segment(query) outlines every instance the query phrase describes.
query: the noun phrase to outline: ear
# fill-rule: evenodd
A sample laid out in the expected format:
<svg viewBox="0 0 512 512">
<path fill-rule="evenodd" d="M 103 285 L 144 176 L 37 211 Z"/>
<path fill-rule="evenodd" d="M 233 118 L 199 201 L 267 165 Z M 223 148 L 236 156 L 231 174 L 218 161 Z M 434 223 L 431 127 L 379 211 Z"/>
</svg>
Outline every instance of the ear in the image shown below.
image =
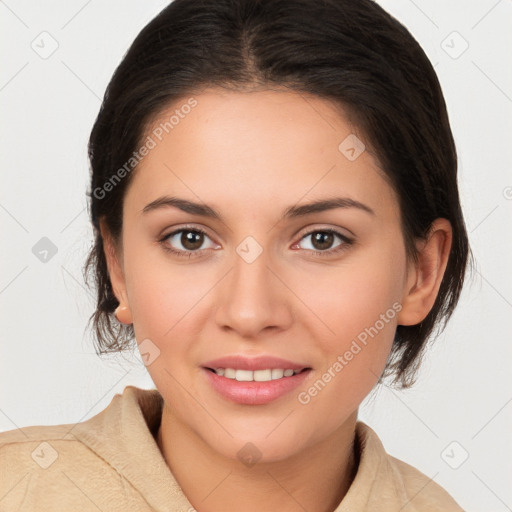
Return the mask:
<svg viewBox="0 0 512 512">
<path fill-rule="evenodd" d="M 417 262 L 412 261 L 409 266 L 402 302 L 402 309 L 397 317 L 398 325 L 415 325 L 424 320 L 434 305 L 447 265 L 452 243 L 452 230 L 450 222 L 446 219 L 438 218 L 433 222 L 426 239 L 419 242 L 417 246 L 418 258 Z"/>
<path fill-rule="evenodd" d="M 103 241 L 104 252 L 107 264 L 110 279 L 114 293 L 119 303 L 123 318 L 117 318 L 124 323 L 131 323 L 131 311 L 130 313 L 122 262 L 122 254 L 120 248 L 117 247 L 103 218 L 100 221 L 100 231 Z"/>
</svg>

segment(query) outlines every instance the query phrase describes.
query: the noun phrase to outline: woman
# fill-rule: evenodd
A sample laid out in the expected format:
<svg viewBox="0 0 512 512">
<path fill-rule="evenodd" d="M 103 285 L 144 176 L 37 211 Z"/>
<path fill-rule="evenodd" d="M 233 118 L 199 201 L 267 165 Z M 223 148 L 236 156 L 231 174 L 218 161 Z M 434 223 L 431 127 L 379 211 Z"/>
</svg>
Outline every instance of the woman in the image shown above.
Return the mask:
<svg viewBox="0 0 512 512">
<path fill-rule="evenodd" d="M 134 339 L 156 388 L 148 391 L 128 385 L 101 414 L 79 424 L 29 428 L 0 434 L 0 460 L 5 473 L 0 490 L 4 510 L 26 510 L 319 511 L 462 510 L 444 489 L 414 468 L 386 453 L 375 431 L 357 419 L 358 406 L 384 376 L 404 387 L 411 385 L 427 340 L 452 314 L 462 289 L 469 250 L 458 194 L 456 151 L 441 90 L 435 72 L 419 45 L 402 25 L 371 1 L 328 0 L 175 0 L 142 30 L 111 79 L 91 135 L 89 149 L 91 165 L 90 211 L 96 239 L 86 266 L 98 290 L 97 310 L 92 317 L 99 353 L 127 349 Z"/>
</svg>

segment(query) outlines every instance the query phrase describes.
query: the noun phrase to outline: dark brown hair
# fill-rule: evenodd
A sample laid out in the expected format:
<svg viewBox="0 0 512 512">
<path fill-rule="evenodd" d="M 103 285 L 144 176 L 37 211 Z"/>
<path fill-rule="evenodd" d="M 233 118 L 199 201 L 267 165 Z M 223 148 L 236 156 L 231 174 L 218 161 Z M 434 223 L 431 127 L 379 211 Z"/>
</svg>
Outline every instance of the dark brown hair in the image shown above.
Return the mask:
<svg viewBox="0 0 512 512">
<path fill-rule="evenodd" d="M 123 198 L 136 169 L 126 171 L 126 164 L 144 139 L 150 121 L 178 100 L 213 86 L 239 91 L 283 87 L 327 99 L 347 112 L 376 156 L 399 199 L 404 238 L 409 256 L 415 258 L 415 240 L 425 237 L 435 218 L 448 218 L 453 228 L 453 241 L 448 263 L 435 304 L 425 319 L 415 326 L 398 326 L 385 373 L 404 386 L 412 385 L 423 349 L 437 327 L 440 332 L 452 313 L 460 296 L 470 251 L 458 194 L 456 150 L 440 85 L 432 65 L 418 43 L 402 24 L 370 0 L 175 0 L 143 28 L 118 66 L 108 86 L 89 140 L 89 156 L 91 165 L 90 214 L 95 231 L 94 245 L 84 268 L 86 280 L 93 278 L 97 291 L 97 308 L 92 317 L 97 353 L 118 351 L 130 346 L 134 336 L 133 327 L 119 324 L 112 315 L 118 303 L 111 286 L 98 222 L 103 217 L 114 240 L 119 243 L 122 227 Z"/>
</svg>

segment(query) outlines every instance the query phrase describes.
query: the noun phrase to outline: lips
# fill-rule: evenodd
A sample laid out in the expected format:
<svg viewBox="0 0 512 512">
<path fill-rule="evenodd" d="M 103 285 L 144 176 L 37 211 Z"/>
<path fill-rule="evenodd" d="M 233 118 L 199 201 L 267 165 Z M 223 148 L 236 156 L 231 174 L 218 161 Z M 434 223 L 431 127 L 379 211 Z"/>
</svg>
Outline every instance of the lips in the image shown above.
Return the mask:
<svg viewBox="0 0 512 512">
<path fill-rule="evenodd" d="M 215 391 L 232 402 L 249 405 L 262 405 L 270 402 L 288 393 L 301 384 L 310 372 L 312 368 L 305 364 L 270 356 L 249 357 L 240 355 L 233 355 L 209 361 L 203 366 L 208 381 Z"/>
</svg>

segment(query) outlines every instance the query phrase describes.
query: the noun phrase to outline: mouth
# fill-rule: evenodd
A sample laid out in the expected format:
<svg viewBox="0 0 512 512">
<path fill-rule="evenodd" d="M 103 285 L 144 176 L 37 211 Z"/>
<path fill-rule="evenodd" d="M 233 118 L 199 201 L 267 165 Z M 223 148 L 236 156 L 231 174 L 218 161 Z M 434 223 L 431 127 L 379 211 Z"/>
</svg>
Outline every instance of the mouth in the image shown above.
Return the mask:
<svg viewBox="0 0 512 512">
<path fill-rule="evenodd" d="M 270 356 L 249 357 L 241 356 L 229 356 L 211 361 L 202 366 L 203 372 L 210 387 L 218 395 L 232 403 L 248 405 L 263 405 L 290 394 L 294 389 L 301 385 L 313 369 L 309 366 Z"/>
</svg>

